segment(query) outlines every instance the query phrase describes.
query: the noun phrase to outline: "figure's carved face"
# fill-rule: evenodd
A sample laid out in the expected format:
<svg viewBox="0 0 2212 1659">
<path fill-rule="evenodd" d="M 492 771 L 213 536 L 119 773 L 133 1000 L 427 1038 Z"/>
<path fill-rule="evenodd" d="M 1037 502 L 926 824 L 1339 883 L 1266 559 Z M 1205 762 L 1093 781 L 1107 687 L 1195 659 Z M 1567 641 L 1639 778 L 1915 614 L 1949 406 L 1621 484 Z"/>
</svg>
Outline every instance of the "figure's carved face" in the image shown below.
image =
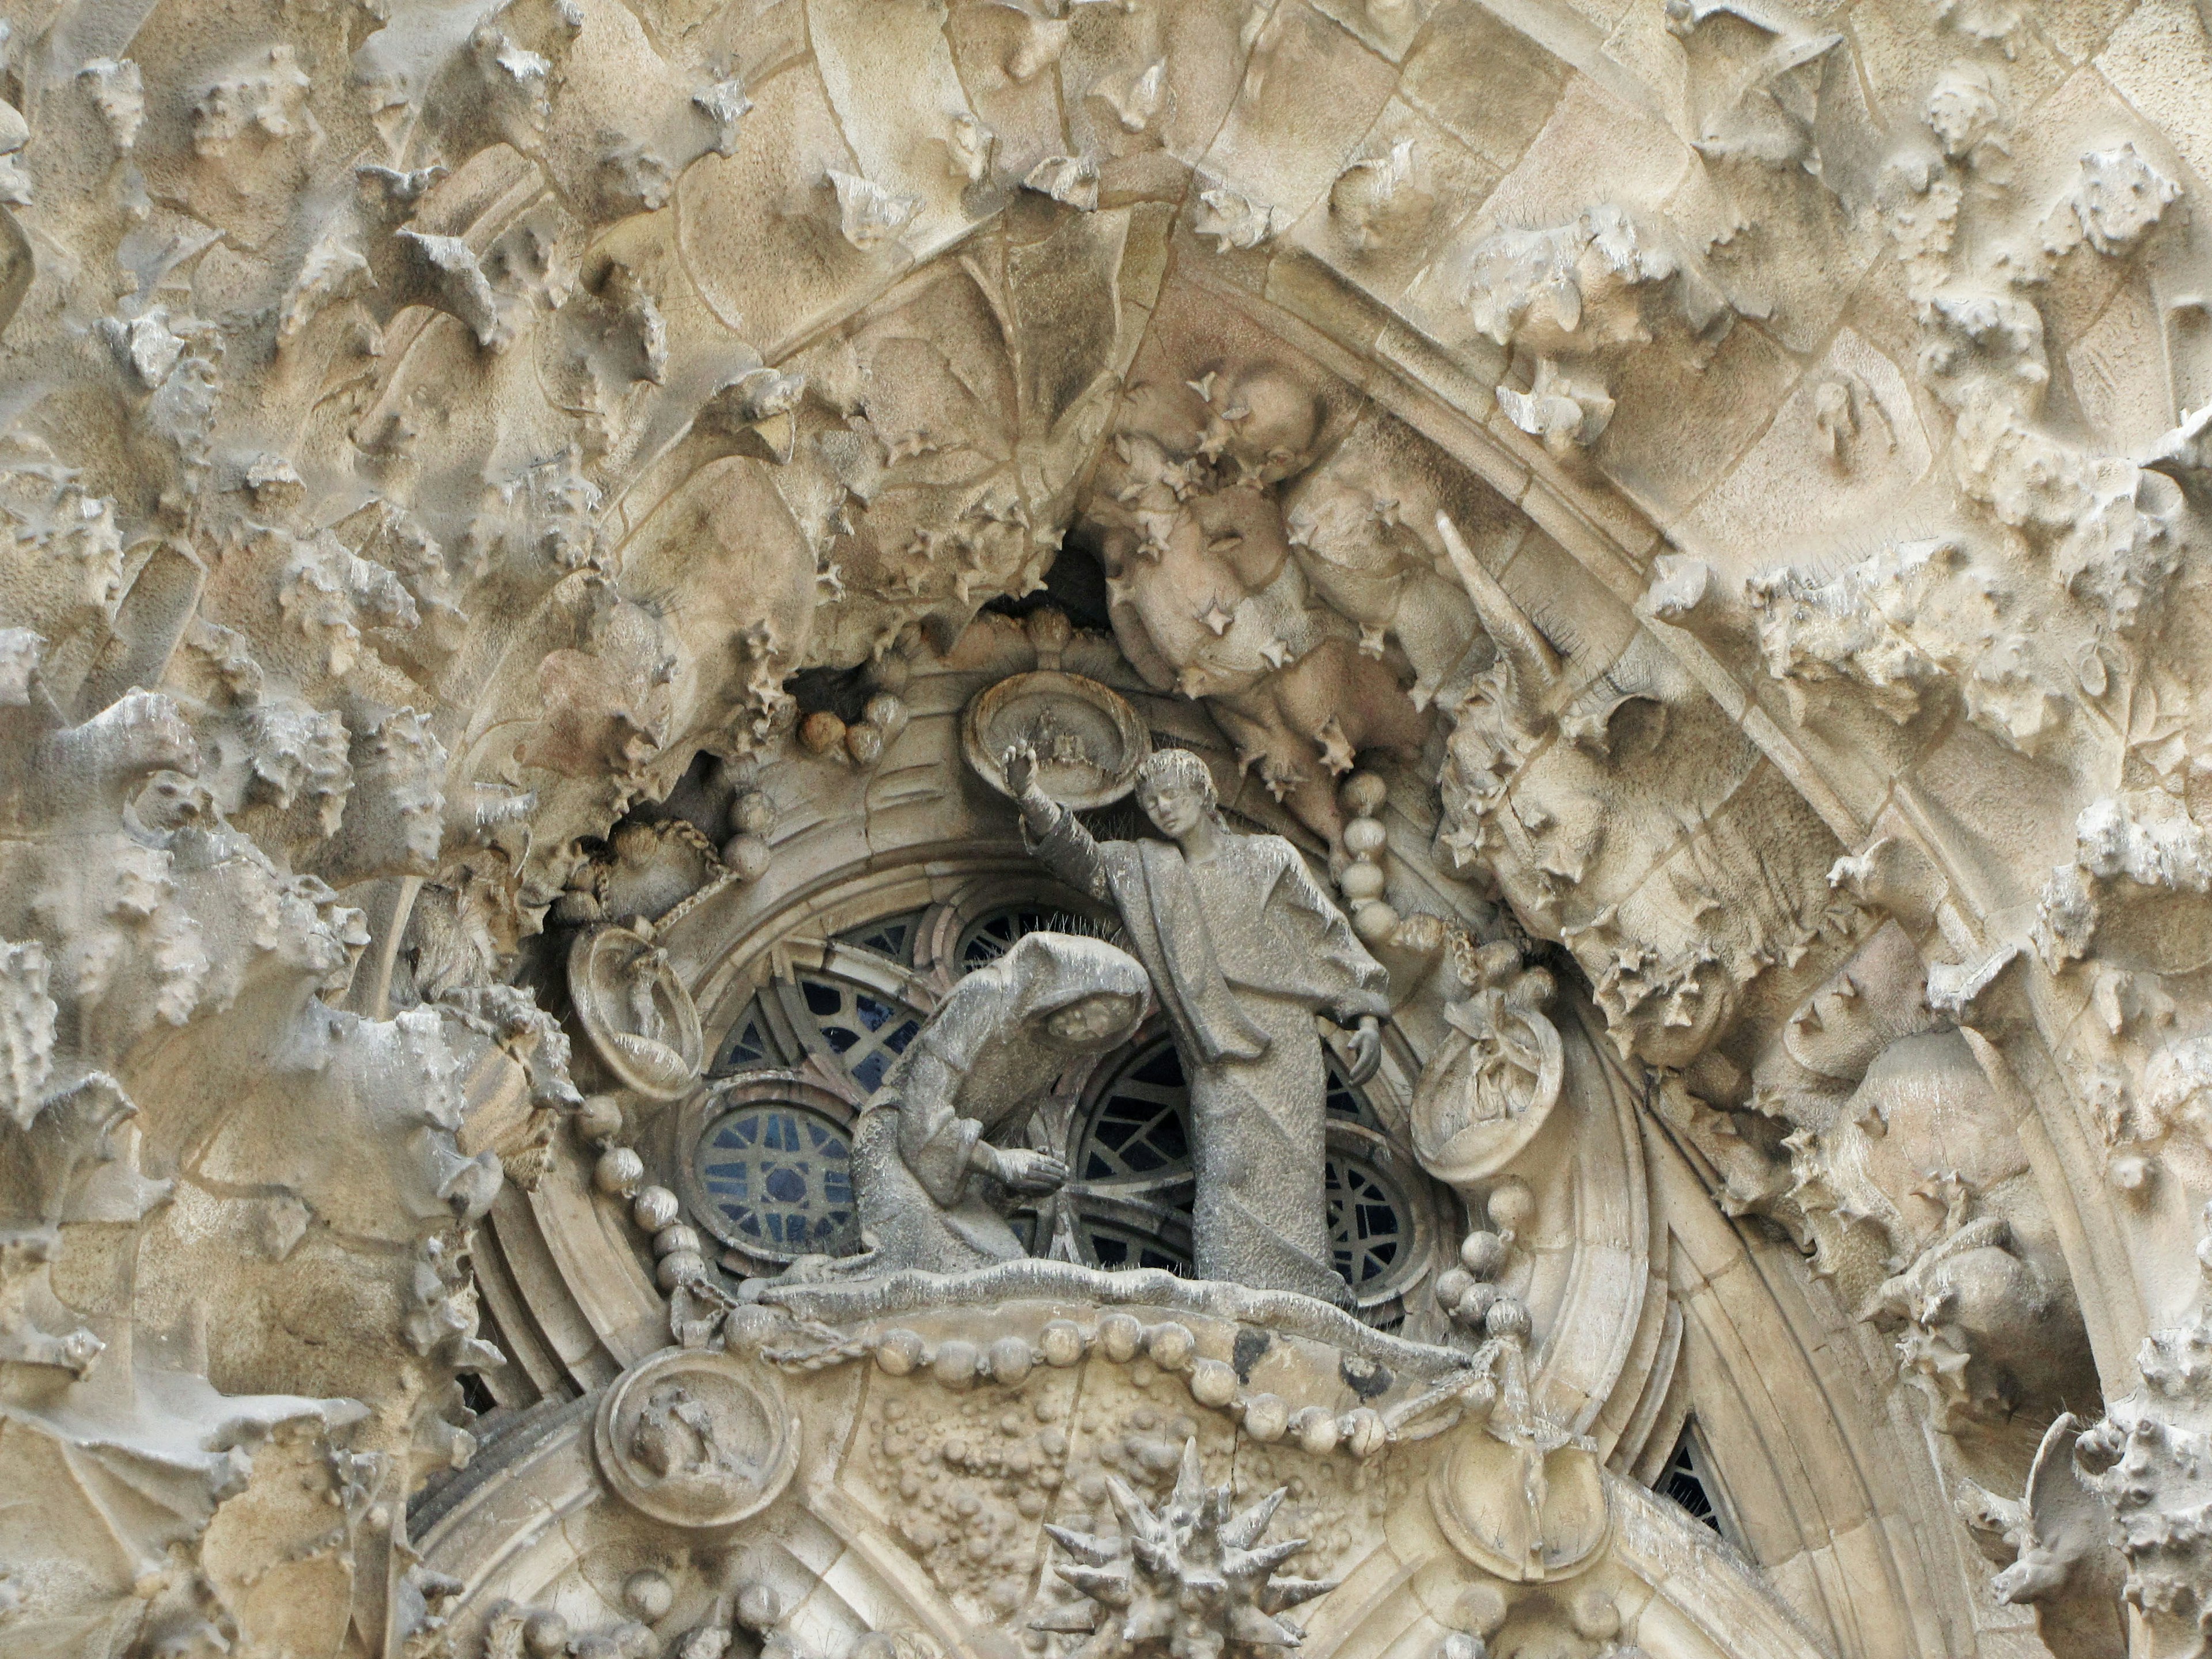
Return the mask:
<svg viewBox="0 0 2212 1659">
<path fill-rule="evenodd" d="M 1137 793 L 1140 807 L 1164 836 L 1179 840 L 1198 824 L 1208 805 L 1203 790 L 1173 775 L 1158 779 L 1147 778 L 1139 782 Z"/>
<path fill-rule="evenodd" d="M 1118 994 L 1101 994 L 1086 997 L 1055 1011 L 1047 1021 L 1048 1030 L 1058 1042 L 1078 1048 L 1107 1045 L 1126 1031 L 1134 1012 L 1130 998 Z"/>
</svg>

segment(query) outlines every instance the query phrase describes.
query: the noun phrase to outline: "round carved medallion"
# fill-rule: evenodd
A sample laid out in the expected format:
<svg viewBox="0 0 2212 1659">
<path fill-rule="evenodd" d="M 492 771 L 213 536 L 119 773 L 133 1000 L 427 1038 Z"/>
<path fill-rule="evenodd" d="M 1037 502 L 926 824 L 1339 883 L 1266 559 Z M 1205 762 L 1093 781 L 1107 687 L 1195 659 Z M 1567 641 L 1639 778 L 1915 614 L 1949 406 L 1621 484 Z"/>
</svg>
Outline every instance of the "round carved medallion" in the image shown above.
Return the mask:
<svg viewBox="0 0 2212 1659">
<path fill-rule="evenodd" d="M 694 1003 L 660 949 L 629 928 L 605 925 L 581 933 L 572 945 L 568 963 L 570 993 L 580 1022 L 599 1057 L 622 1084 L 652 1100 L 668 1101 L 682 1096 L 697 1078 L 703 1060 L 704 1042 Z"/>
<path fill-rule="evenodd" d="M 720 1528 L 758 1513 L 781 1493 L 795 1469 L 800 1443 L 800 1427 L 774 1380 L 722 1352 L 671 1348 L 641 1362 L 610 1386 L 594 1419 L 594 1445 L 600 1468 L 610 1486 L 629 1504 L 654 1519 L 688 1528 Z"/>
<path fill-rule="evenodd" d="M 1037 782 L 1053 799 L 1073 810 L 1090 810 L 1121 799 L 1133 788 L 1138 769 L 1150 752 L 1149 734 L 1128 702 L 1108 686 L 1079 676 L 1046 670 L 1016 675 L 988 688 L 968 703 L 962 723 L 963 752 L 969 765 L 996 790 L 1008 793 L 1000 761 L 1008 748 L 1024 740 L 1034 745 L 1038 757 Z"/>
</svg>

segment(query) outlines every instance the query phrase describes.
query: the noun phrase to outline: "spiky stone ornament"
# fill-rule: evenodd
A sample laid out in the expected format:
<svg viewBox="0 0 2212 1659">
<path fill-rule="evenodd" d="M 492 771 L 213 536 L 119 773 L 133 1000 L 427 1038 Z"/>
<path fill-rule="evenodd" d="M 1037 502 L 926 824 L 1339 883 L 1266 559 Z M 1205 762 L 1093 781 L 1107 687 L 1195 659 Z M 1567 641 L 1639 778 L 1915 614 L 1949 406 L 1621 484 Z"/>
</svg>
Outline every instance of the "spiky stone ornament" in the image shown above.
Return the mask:
<svg viewBox="0 0 2212 1659">
<path fill-rule="evenodd" d="M 1076 1561 L 1055 1568 L 1060 1577 L 1091 1600 L 1055 1610 L 1034 1622 L 1033 1629 L 1091 1633 L 1073 1659 L 1124 1659 L 1164 1651 L 1168 1659 L 1218 1659 L 1227 1646 L 1282 1649 L 1299 1646 L 1303 1632 L 1273 1615 L 1334 1589 L 1337 1581 L 1273 1576 L 1273 1569 L 1306 1547 L 1304 1538 L 1258 1544 L 1286 1492 L 1283 1487 L 1233 1516 L 1231 1490 L 1203 1484 L 1195 1440 L 1187 1442 L 1176 1486 L 1158 1511 L 1117 1478 L 1109 1477 L 1106 1488 L 1123 1527 L 1120 1536 L 1102 1537 L 1050 1525 L 1045 1529 Z"/>
</svg>

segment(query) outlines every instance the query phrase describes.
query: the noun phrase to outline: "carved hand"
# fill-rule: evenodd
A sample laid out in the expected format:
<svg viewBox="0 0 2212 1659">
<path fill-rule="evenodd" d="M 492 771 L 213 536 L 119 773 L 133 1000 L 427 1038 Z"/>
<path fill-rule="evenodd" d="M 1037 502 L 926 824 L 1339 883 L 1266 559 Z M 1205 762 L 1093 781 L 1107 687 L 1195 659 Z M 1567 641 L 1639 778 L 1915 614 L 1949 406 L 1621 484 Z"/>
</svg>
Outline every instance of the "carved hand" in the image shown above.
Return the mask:
<svg viewBox="0 0 2212 1659">
<path fill-rule="evenodd" d="M 1002 759 L 1002 767 L 1008 789 L 1018 800 L 1026 798 L 1035 787 L 1037 757 L 1033 744 L 1026 740 L 1008 747 Z"/>
<path fill-rule="evenodd" d="M 1069 1171 L 1064 1161 L 1046 1153 L 1024 1149 L 994 1149 L 997 1178 L 1012 1192 L 1030 1195 L 1038 1195 L 1054 1191 L 1065 1183 Z"/>
<path fill-rule="evenodd" d="M 1350 1063 L 1346 1080 L 1353 1086 L 1363 1085 L 1371 1078 L 1379 1067 L 1382 1052 L 1378 1018 L 1372 1015 L 1360 1017 L 1356 1030 L 1350 1039 Z"/>
</svg>

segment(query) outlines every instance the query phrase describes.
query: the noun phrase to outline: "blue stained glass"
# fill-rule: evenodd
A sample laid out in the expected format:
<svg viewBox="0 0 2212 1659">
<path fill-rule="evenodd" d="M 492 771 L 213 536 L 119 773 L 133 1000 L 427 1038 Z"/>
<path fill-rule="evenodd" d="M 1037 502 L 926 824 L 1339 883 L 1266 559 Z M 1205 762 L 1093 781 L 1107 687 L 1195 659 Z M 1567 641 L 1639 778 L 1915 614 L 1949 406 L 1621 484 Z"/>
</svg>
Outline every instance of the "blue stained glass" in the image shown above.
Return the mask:
<svg viewBox="0 0 2212 1659">
<path fill-rule="evenodd" d="M 881 1086 L 892 1064 L 921 1030 L 921 1017 L 908 1005 L 827 977 L 803 979 L 800 982 L 805 1001 L 823 1043 L 842 1060 L 848 1073 L 865 1091 L 872 1091 Z"/>
<path fill-rule="evenodd" d="M 695 1169 L 709 1200 L 725 1226 L 725 1235 L 763 1254 L 787 1258 L 810 1251 L 836 1252 L 848 1246 L 854 1222 L 849 1139 L 841 1126 L 811 1109 L 784 1103 L 767 1102 L 732 1108 L 700 1137 Z"/>
<path fill-rule="evenodd" d="M 770 1036 L 757 999 L 746 1007 L 726 1040 L 714 1070 L 722 1073 L 781 1063 L 782 1058 Z"/>
</svg>

